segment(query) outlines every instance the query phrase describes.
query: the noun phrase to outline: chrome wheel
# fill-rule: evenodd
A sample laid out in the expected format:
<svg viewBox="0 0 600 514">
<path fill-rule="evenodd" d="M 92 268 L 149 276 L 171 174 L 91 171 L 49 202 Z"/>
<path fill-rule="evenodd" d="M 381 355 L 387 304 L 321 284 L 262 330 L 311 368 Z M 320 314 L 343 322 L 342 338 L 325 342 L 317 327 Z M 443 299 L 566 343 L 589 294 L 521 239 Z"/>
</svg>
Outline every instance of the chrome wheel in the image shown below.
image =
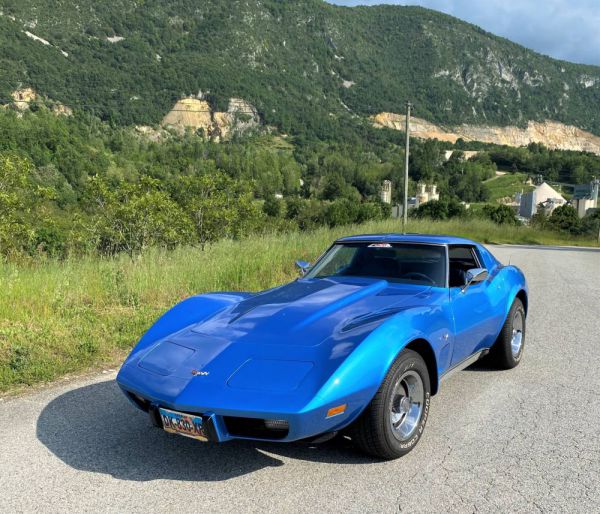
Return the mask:
<svg viewBox="0 0 600 514">
<path fill-rule="evenodd" d="M 390 421 L 393 433 L 396 438 L 402 441 L 408 440 L 413 435 L 417 428 L 422 414 L 424 403 L 424 388 L 421 376 L 416 371 L 410 370 L 402 374 L 396 385 L 391 396 L 390 415 Z"/>
<path fill-rule="evenodd" d="M 524 323 L 523 312 L 520 310 L 516 310 L 513 320 L 512 325 L 511 349 L 513 358 L 517 359 L 521 352 L 523 341 L 523 335 Z"/>
</svg>

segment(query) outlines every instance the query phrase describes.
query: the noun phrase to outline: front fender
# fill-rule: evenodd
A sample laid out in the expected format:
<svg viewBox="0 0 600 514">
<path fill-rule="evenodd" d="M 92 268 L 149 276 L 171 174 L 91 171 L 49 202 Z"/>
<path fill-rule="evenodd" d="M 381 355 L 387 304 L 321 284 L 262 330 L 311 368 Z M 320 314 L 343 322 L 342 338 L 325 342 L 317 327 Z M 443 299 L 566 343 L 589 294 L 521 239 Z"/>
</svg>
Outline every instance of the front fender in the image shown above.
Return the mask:
<svg viewBox="0 0 600 514">
<path fill-rule="evenodd" d="M 450 346 L 445 336 L 451 332 L 450 322 L 442 306 L 420 306 L 411 308 L 394 316 L 382 324 L 369 334 L 344 361 L 321 388 L 311 403 L 307 407 L 307 411 L 322 405 L 338 402 L 359 403 L 363 406 L 361 410 L 354 413 L 354 420 L 373 398 L 399 353 L 415 340 L 424 340 L 432 347 L 438 363 L 445 348 L 449 350 Z"/>
<path fill-rule="evenodd" d="M 249 297 L 252 293 L 213 293 L 190 297 L 176 305 L 159 318 L 143 336 L 133 350 L 127 361 L 134 359 L 138 353 L 146 349 L 156 342 L 172 334 L 180 331 L 192 325 L 203 321 L 213 316 L 218 312 Z"/>
</svg>

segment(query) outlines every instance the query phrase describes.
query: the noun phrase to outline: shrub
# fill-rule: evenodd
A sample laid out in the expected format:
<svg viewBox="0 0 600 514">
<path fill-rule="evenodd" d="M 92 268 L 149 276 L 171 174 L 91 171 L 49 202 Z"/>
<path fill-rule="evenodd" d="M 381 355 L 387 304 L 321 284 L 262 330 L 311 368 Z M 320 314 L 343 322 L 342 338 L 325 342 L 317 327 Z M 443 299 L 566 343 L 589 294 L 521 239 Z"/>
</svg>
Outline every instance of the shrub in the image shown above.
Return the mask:
<svg viewBox="0 0 600 514">
<path fill-rule="evenodd" d="M 268 216 L 272 217 L 277 218 L 281 217 L 283 209 L 283 201 L 277 198 L 273 195 L 268 195 L 265 200 L 262 211 Z"/>
<path fill-rule="evenodd" d="M 25 220 L 24 216 L 31 207 L 32 199 L 31 191 L 28 190 L 30 176 L 33 168 L 29 160 L 14 156 L 0 154 L 0 253 L 5 256 L 11 254 L 21 252 L 30 242 L 32 235 L 32 230 Z"/>
<path fill-rule="evenodd" d="M 518 225 L 519 222 L 513 209 L 506 205 L 485 205 L 482 211 L 483 215 L 491 220 L 496 223 L 501 225 L 505 224 L 512 225 Z"/>
<path fill-rule="evenodd" d="M 428 202 L 419 206 L 412 214 L 414 216 L 418 218 L 429 218 L 435 220 L 443 220 L 466 215 L 466 209 L 464 205 L 453 199 L 442 199 Z"/>
<path fill-rule="evenodd" d="M 567 232 L 574 234 L 580 233 L 581 229 L 581 223 L 579 217 L 575 208 L 569 205 L 563 205 L 555 208 L 547 223 L 554 229 Z"/>
<path fill-rule="evenodd" d="M 581 232 L 584 234 L 589 235 L 593 237 L 598 237 L 600 229 L 600 209 L 596 209 L 590 213 L 585 216 L 581 221 Z"/>
<path fill-rule="evenodd" d="M 182 183 L 175 193 L 177 199 L 193 222 L 196 230 L 197 240 L 202 247 L 221 238 L 236 238 L 255 231 L 261 223 L 261 213 L 254 203 L 251 185 L 247 182 L 233 179 L 222 173 L 209 174 L 182 177 Z"/>
<path fill-rule="evenodd" d="M 166 192 L 159 190 L 159 182 L 154 179 L 145 178 L 135 184 L 122 183 L 115 191 L 111 191 L 104 180 L 93 178 L 88 193 L 97 207 L 91 229 L 96 241 L 96 246 L 101 253 L 112 255 L 123 251 L 132 256 L 151 246 L 163 247 L 170 249 L 182 244 L 190 244 L 193 240 L 193 225 L 189 217 L 170 197 Z"/>
<path fill-rule="evenodd" d="M 324 218 L 326 223 L 331 227 L 351 224 L 357 219 L 360 208 L 356 203 L 346 199 L 340 199 L 342 200 L 337 200 L 328 205 L 326 209 Z"/>
<path fill-rule="evenodd" d="M 363 223 L 369 221 L 382 220 L 390 215 L 386 216 L 387 211 L 384 206 L 389 205 L 387 204 L 371 202 L 366 202 L 361 204 L 360 203 L 357 213 L 356 218 L 354 221 L 358 223 Z"/>
</svg>

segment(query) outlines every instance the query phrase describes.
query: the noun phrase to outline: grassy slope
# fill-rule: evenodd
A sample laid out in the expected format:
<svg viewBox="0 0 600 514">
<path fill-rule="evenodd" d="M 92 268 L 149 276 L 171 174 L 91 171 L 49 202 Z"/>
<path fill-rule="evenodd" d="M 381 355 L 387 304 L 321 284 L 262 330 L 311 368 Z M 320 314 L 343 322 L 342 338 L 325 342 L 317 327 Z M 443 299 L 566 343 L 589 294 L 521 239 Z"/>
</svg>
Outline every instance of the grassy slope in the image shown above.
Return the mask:
<svg viewBox="0 0 600 514">
<path fill-rule="evenodd" d="M 496 201 L 495 200 L 506 197 L 513 197 L 515 193 L 523 191 L 525 193 L 533 190 L 534 186 L 529 186 L 524 183 L 527 178 L 527 175 L 523 173 L 507 173 L 506 175 L 495 177 L 485 182 L 486 187 L 490 192 L 490 200 Z"/>
<path fill-rule="evenodd" d="M 58 378 L 62 375 L 89 369 L 95 366 L 117 364 L 149 325 L 168 308 L 180 300 L 193 294 L 214 290 L 261 290 L 293 279 L 296 275 L 293 262 L 300 258 L 312 261 L 337 237 L 351 233 L 398 231 L 398 221 L 387 221 L 372 224 L 306 233 L 267 236 L 238 242 L 222 241 L 203 252 L 196 249 L 185 248 L 172 252 L 151 250 L 135 261 L 124 257 L 109 260 L 94 258 L 62 262 L 52 261 L 27 266 L 7 264 L 0 266 L 0 392 Z M 559 240 L 554 234 L 536 233 L 526 227 L 503 228 L 481 220 L 475 220 L 468 223 L 456 221 L 434 223 L 430 221 L 412 222 L 409 231 L 443 233 L 462 235 L 486 242 L 594 244 L 590 241 Z"/>
</svg>

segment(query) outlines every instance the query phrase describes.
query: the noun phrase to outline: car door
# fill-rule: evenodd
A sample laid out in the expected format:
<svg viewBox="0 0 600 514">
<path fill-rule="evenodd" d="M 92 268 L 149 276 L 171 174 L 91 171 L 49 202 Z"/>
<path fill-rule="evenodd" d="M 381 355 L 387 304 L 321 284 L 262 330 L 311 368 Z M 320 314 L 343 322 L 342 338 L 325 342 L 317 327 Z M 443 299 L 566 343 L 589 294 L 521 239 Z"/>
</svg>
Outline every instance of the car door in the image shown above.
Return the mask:
<svg viewBox="0 0 600 514">
<path fill-rule="evenodd" d="M 495 280 L 502 280 L 494 274 L 482 282 L 471 284 L 468 288 L 464 289 L 467 270 L 485 267 L 476 247 L 468 245 L 450 245 L 449 250 L 449 292 L 454 321 L 454 346 L 452 358 L 452 365 L 456 365 L 481 349 L 489 347 L 492 343 L 495 321 L 495 307 L 492 302 L 492 297 L 494 290 L 498 285 Z"/>
</svg>

